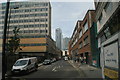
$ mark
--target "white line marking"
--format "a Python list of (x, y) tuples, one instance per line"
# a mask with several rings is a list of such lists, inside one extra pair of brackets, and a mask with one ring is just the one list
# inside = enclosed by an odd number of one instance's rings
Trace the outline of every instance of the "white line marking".
[(51, 70), (53, 71), (57, 68), (55, 67)]
[(54, 72), (58, 71), (55, 69), (58, 67), (54, 67), (52, 71)]

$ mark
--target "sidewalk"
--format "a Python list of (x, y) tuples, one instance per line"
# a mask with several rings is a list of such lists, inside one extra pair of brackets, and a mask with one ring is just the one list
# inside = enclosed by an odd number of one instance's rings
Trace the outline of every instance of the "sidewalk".
[(84, 76), (84, 78), (102, 78), (102, 70), (98, 68), (92, 66), (86, 65), (88, 64), (83, 64), (77, 63), (71, 60), (67, 61), (75, 68), (77, 68), (77, 69), (82, 71), (82, 73)]

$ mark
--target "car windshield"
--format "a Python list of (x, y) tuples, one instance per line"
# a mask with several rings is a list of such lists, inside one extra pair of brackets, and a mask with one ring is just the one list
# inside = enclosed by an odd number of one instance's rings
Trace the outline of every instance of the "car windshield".
[(19, 60), (21, 61), (17, 61), (14, 65), (15, 66), (22, 66), (27, 64), (28, 60)]

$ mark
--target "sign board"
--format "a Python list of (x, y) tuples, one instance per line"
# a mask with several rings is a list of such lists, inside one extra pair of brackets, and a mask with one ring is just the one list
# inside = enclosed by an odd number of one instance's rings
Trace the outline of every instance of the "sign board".
[(104, 51), (105, 61), (105, 66), (118, 69), (118, 42), (116, 40), (116, 42), (111, 44), (104, 47)]

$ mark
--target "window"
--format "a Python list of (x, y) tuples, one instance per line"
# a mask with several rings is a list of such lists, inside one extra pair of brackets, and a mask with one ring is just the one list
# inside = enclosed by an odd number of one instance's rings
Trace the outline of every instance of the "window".
[(101, 43), (105, 41), (106, 40), (105, 35), (102, 35), (100, 39), (100, 41)]
[(99, 20), (98, 18), (100, 25), (102, 22), (102, 18), (103, 16), (101, 12), (100, 18), (99, 16)]
[(84, 38), (84, 45), (87, 45), (88, 43), (88, 36)]
[(110, 13), (112, 9), (112, 2), (108, 2), (105, 6), (104, 9), (106, 13)]
[(88, 25), (87, 21), (86, 21), (83, 27), (83, 33), (85, 33), (88, 29)]
[(83, 45), (81, 41), (80, 43), (80, 48), (82, 48), (82, 44)]
[(111, 36), (109, 29), (109, 27), (107, 27), (104, 31), (104, 33), (107, 39), (108, 38)]
[(80, 30), (79, 38), (81, 38), (82, 34), (82, 30)]
[(39, 33), (39, 30), (35, 30), (35, 33)]

